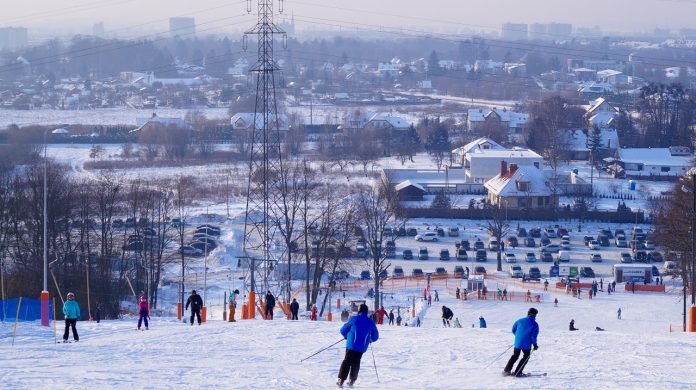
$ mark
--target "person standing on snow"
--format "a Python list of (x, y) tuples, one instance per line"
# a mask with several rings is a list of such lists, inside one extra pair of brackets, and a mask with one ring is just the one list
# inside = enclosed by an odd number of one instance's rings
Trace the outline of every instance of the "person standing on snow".
[(318, 310), (316, 304), (313, 304), (312, 306), (310, 318), (311, 321), (317, 321), (318, 319)]
[(428, 306), (431, 306), (432, 302), (432, 295), (430, 294), (428, 294), (427, 303), (428, 301)]
[(421, 321), (419, 316), (418, 315), (416, 322), (416, 326), (419, 327), (421, 326)]
[(63, 337), (63, 342), (66, 343), (68, 342), (69, 332), (71, 327), (73, 336), (75, 342), (79, 342), (79, 337), (76, 328), (76, 323), (80, 316), (80, 309), (78, 304), (75, 300), (75, 294), (70, 291), (67, 295), (68, 300), (64, 303), (63, 310), (64, 317), (65, 321), (65, 329)]
[(228, 298), (228, 303), (229, 315), (228, 322), (236, 322), (235, 317), (235, 312), (237, 304), (236, 298), (239, 294), (239, 290), (235, 290), (230, 292), (230, 294)]
[(193, 325), (194, 321), (194, 315), (197, 319), (198, 325), (201, 325), (201, 316), (200, 312), (203, 305), (203, 301), (201, 297), (197, 294), (196, 290), (192, 290), (191, 294), (188, 299), (185, 306), (185, 310), (187, 310), (190, 304), (191, 307), (190, 325)]
[(515, 363), (518, 359), (521, 351), (524, 356), (518, 365), (514, 375), (523, 376), (523, 370), (529, 358), (532, 348), (538, 350), (537, 338), (539, 331), (539, 327), (535, 319), (539, 311), (534, 308), (530, 308), (526, 317), (518, 320), (513, 324), (512, 332), (515, 336), (513, 355), (512, 355), (504, 369), (503, 374), (505, 376), (513, 375), (512, 368)]
[(395, 316), (394, 315), (393, 310), (394, 309), (390, 310), (388, 318), (389, 318), (389, 325), (394, 325)]
[(140, 330), (143, 320), (145, 325), (145, 330), (148, 330), (148, 326), (149, 326), (148, 322), (150, 314), (149, 307), (147, 300), (144, 296), (140, 298), (139, 309), (139, 317), (137, 325), (137, 329)]
[(381, 306), (379, 310), (376, 312), (377, 316), (377, 323), (378, 325), (382, 325), (383, 324), (385, 315), (387, 315), (387, 313), (383, 306)]
[(487, 328), (487, 324), (484, 318), (485, 317), (480, 316), (479, 318), (479, 322), (480, 328)]
[(398, 315), (397, 313), (396, 322), (397, 326), (401, 326), (402, 318), (399, 313)]
[(443, 305), (442, 308), (442, 316), (443, 326), (448, 327), (450, 327), (450, 321), (452, 320), (453, 316), (453, 312), (447, 307)]
[(291, 320), (298, 320), (299, 306), (299, 304), (295, 298), (294, 297), (290, 306), (291, 314)]
[(459, 301), (460, 297), (460, 289), (461, 288), (457, 287), (455, 293), (456, 299), (458, 299)]
[(621, 315), (622, 311), (621, 308), (618, 308), (617, 313), (617, 319), (621, 320)]
[(269, 290), (266, 295), (265, 298), (265, 310), (264, 315), (265, 319), (269, 320), (273, 320), (273, 310), (275, 306), (275, 298)]
[(348, 384), (351, 388), (357, 379), (360, 367), (361, 356), (366, 352), (371, 342), (377, 341), (379, 337), (379, 333), (375, 324), (368, 316), (368, 306), (365, 304), (361, 304), (357, 315), (351, 317), (349, 321), (341, 327), (340, 332), (343, 337), (347, 340), (345, 357), (339, 369), (337, 385), (343, 387), (344, 382), (350, 376)]

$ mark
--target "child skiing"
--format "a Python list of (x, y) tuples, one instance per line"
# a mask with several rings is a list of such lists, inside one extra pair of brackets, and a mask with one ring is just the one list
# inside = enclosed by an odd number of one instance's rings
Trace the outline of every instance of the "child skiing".
[(236, 303), (236, 298), (239, 293), (239, 290), (235, 290), (230, 292), (230, 294), (228, 298), (228, 305), (229, 313), (228, 322), (236, 322), (235, 317), (235, 313), (237, 302)]
[(78, 304), (75, 300), (75, 295), (70, 291), (67, 295), (68, 300), (64, 303), (63, 310), (64, 317), (65, 321), (65, 329), (63, 337), (63, 342), (68, 343), (69, 331), (71, 327), (75, 343), (79, 341), (79, 337), (76, 328), (76, 323), (80, 316), (80, 309)]
[(142, 322), (144, 321), (145, 329), (146, 330), (148, 330), (149, 322), (148, 324), (149, 316), (149, 306), (146, 297), (142, 296), (140, 299), (139, 308), (139, 317), (137, 325), (137, 329), (140, 330)]

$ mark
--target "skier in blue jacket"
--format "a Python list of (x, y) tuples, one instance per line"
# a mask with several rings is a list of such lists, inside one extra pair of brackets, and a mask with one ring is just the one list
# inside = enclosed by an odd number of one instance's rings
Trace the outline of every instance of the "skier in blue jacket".
[(80, 340), (76, 328), (76, 323), (80, 316), (80, 309), (78, 304), (75, 300), (75, 294), (70, 291), (67, 295), (67, 300), (64, 304), (63, 308), (63, 312), (65, 321), (65, 329), (63, 337), (63, 342), (67, 342), (68, 340), (70, 328), (72, 328), (73, 337), (76, 342)]
[(480, 328), (487, 328), (487, 324), (484, 318), (485, 317), (480, 316), (479, 320)]
[(340, 332), (346, 340), (346, 353), (339, 371), (337, 384), (340, 388), (351, 373), (348, 384), (351, 388), (357, 379), (362, 355), (367, 351), (370, 343), (378, 340), (379, 334), (376, 325), (368, 316), (368, 308), (366, 304), (361, 304), (358, 311), (358, 314), (350, 318), (341, 328)]
[[(538, 310), (534, 308), (530, 308), (527, 314), (527, 317), (517, 320), (512, 327), (512, 332), (515, 336), (514, 351), (505, 368), (503, 374), (505, 376), (513, 375), (520, 376), (524, 376), (523, 370), (529, 358), (532, 348), (538, 350), (537, 339), (539, 331), (539, 327), (535, 319)], [(523, 357), (514, 373), (512, 373), (512, 368), (519, 357), (521, 351), (523, 353)]]

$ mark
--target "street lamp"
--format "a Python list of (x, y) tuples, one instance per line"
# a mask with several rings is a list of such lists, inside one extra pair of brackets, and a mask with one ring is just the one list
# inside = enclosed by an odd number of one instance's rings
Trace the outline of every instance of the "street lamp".
[[(692, 256), (690, 288), (691, 290), (691, 306), (689, 309), (689, 332), (696, 332), (696, 288), (694, 288), (694, 284), (696, 281), (696, 203), (696, 168), (691, 168), (682, 179), (684, 183), (681, 188), (683, 192), (692, 194), (692, 225), (691, 229), (692, 237)], [(690, 179), (690, 183), (686, 180)]]

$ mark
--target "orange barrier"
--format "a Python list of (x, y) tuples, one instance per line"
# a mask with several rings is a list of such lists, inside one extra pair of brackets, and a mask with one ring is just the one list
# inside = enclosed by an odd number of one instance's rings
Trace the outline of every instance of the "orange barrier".
[(689, 309), (689, 332), (696, 332), (696, 307), (692, 306)]
[(177, 320), (180, 321), (181, 321), (182, 317), (182, 303), (177, 303)]
[[(665, 292), (665, 285), (651, 285), (635, 284), (635, 291), (648, 292)], [(624, 288), (625, 292), (632, 292), (633, 290), (633, 285), (629, 283), (625, 283)]]
[[(583, 289), (587, 289), (592, 287), (592, 283), (579, 283), (573, 282), (572, 285), (573, 289), (577, 289), (578, 288)], [(556, 288), (559, 289), (564, 289), (565, 291), (567, 284), (565, 283), (557, 282), (556, 284)]]
[(207, 311), (207, 307), (205, 306), (203, 306), (201, 312), (201, 322), (204, 323), (206, 322)]
[(242, 304), (241, 320), (242, 318), (243, 320), (248, 318), (248, 309), (247, 304)]
[(255, 292), (250, 290), (248, 298), (248, 304), (247, 308), (248, 310), (247, 315), (247, 319), (254, 319), (255, 317), (254, 311), (255, 309)]

